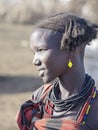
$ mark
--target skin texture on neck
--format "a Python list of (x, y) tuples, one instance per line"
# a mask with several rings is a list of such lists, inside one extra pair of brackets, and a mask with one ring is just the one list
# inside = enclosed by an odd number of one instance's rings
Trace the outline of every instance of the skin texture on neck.
[[(83, 86), (85, 79), (85, 72), (84, 65), (82, 57), (84, 57), (80, 55), (81, 51), (78, 47), (77, 49), (79, 49), (74, 52), (74, 56), (72, 56), (72, 60), (73, 64), (72, 68), (69, 68), (67, 73), (65, 73), (62, 75), (58, 77), (61, 90), (62, 94), (61, 97), (64, 98), (69, 97), (67, 96), (73, 95), (77, 93), (79, 93)], [(83, 56), (83, 52), (82, 50), (82, 54)]]
[[(61, 76), (59, 76), (58, 80), (59, 78), (59, 82), (62, 95), (61, 96), (62, 99), (64, 99), (70, 96), (71, 95), (75, 95), (73, 94), (79, 93), (83, 86), (85, 78), (85, 73), (84, 69), (83, 72), (82, 69), (78, 71), (78, 68), (77, 71), (71, 70), (71, 73), (69, 74), (65, 74)], [(82, 72), (81, 74), (81, 70)]]

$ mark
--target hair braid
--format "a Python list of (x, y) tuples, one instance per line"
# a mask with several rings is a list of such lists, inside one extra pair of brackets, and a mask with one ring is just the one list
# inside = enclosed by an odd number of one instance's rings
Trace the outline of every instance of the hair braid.
[(74, 50), (77, 47), (83, 45), (89, 44), (89, 43), (91, 40), (96, 38), (97, 36), (98, 38), (98, 25), (94, 24), (92, 24), (84, 19), (78, 17), (73, 15), (68, 15), (68, 14), (64, 12), (62, 13), (56, 14), (50, 17), (49, 17), (40, 23), (35, 27), (40, 28), (42, 28), (51, 29), (55, 31), (57, 31), (61, 33), (62, 33), (61, 45), (60, 48), (66, 50), (66, 49), (70, 51)]

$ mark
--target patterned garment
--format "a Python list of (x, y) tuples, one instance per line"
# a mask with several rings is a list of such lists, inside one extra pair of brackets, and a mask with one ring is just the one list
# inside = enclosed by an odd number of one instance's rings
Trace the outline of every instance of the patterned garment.
[[(52, 118), (48, 117), (50, 116), (45, 116), (43, 111), (43, 107), (45, 100), (46, 95), (47, 95), (53, 86), (54, 85), (47, 85), (43, 86), (33, 93), (32, 100), (29, 100), (22, 105), (18, 113), (16, 118), (18, 125), (20, 129), (21, 130), (91, 130), (85, 125), (84, 125), (80, 122), (79, 121), (71, 120), (63, 118), (58, 119)], [(53, 114), (52, 113), (49, 108), (46, 108), (49, 114)]]

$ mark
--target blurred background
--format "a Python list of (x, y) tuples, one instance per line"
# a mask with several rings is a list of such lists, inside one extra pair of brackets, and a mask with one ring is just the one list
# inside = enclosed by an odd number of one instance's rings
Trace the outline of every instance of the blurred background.
[[(60, 11), (65, 11), (73, 13), (85, 18), (93, 22), (98, 24), (98, 0), (31, 0), (0, 0), (0, 130), (18, 130), (18, 128), (15, 121), (15, 117), (20, 104), (26, 100), (30, 99), (33, 91), (39, 87), (43, 83), (42, 81), (38, 76), (38, 74), (36, 70), (32, 64), (33, 56), (29, 46), (29, 38), (35, 24), (42, 19), (54, 13), (56, 13)], [(86, 72), (90, 74), (94, 77), (97, 87), (98, 85), (98, 57), (97, 59), (98, 53), (98, 39), (97, 39), (93, 41), (92, 40), (92, 44), (86, 48), (85, 64), (86, 68)]]

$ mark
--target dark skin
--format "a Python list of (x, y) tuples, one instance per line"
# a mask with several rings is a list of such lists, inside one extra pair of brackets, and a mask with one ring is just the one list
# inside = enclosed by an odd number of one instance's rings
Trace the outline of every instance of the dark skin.
[[(69, 96), (74, 94), (80, 91), (83, 86), (83, 85), (85, 78), (85, 72), (83, 60), (84, 54), (84, 46), (78, 47), (73, 51), (69, 52), (71, 51), (60, 50), (60, 43), (62, 36), (62, 34), (56, 31), (45, 29), (37, 28), (32, 34), (30, 40), (30, 44), (31, 48), (34, 53), (34, 57), (33, 62), (34, 64), (37, 68), (39, 72), (39, 76), (43, 79), (44, 83), (48, 83), (55, 79), (56, 78), (58, 78), (61, 92), (59, 95), (61, 99), (65, 99)], [(96, 114), (98, 109), (98, 96), (96, 96), (96, 98), (92, 106), (92, 108), (89, 114), (88, 120), (87, 121), (87, 125), (88, 127), (93, 129), (94, 130), (98, 130), (98, 123), (96, 123), (98, 120), (98, 114)], [(76, 119), (75, 118), (81, 106), (81, 104), (73, 111), (71, 111), (66, 114), (66, 118), (72, 119)], [(68, 67), (68, 61), (70, 58), (73, 64), (73, 65), (71, 69)]]

